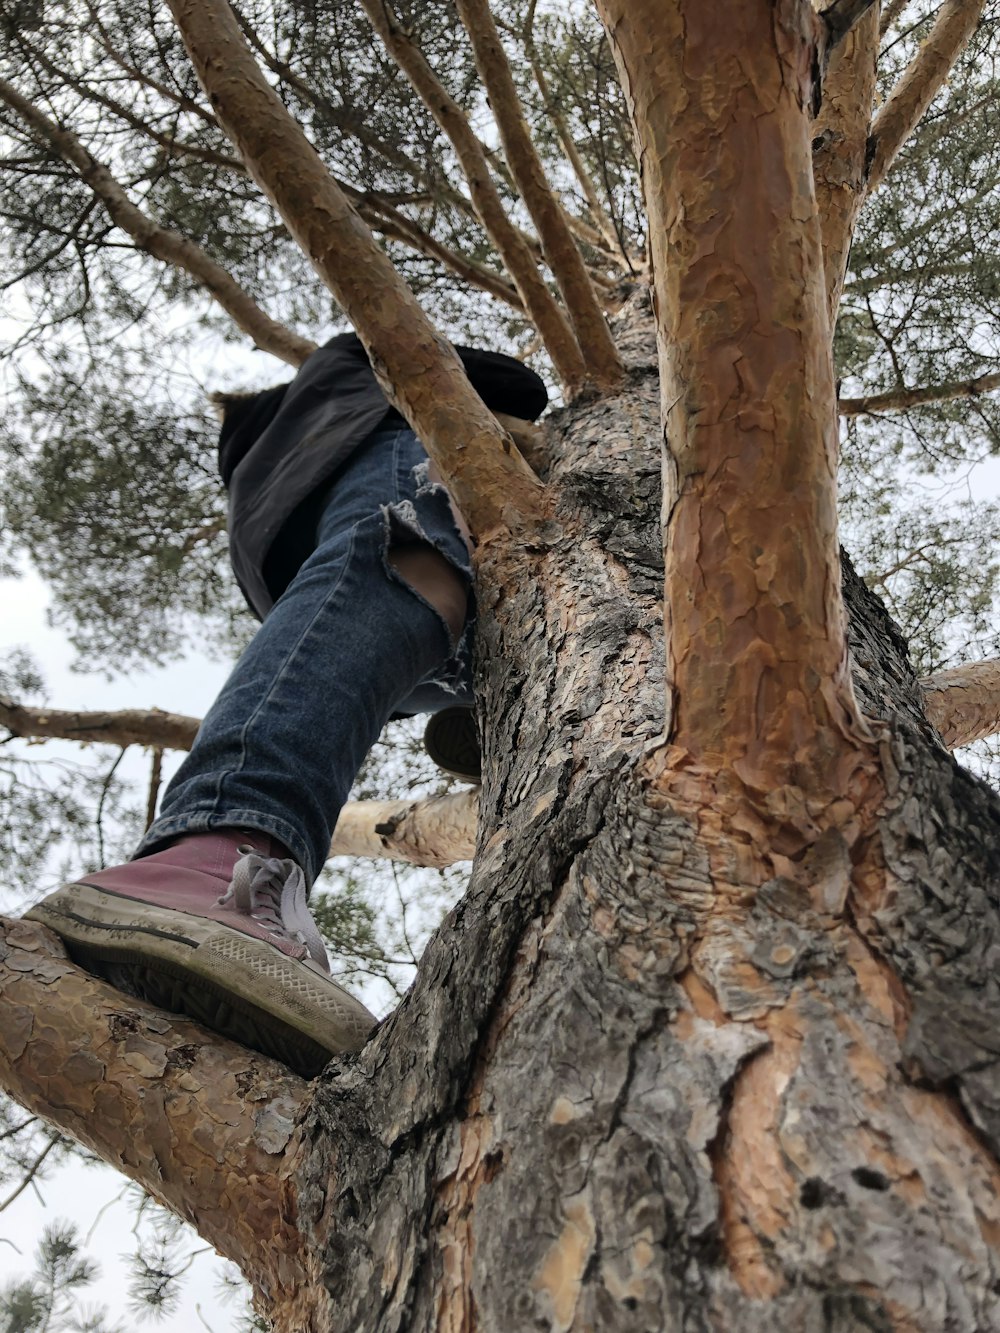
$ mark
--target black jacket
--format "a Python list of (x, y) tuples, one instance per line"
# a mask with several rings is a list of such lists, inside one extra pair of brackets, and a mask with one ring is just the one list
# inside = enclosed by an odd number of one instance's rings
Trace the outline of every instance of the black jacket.
[[(219, 444), (219, 468), (229, 492), (229, 533), (231, 561), (240, 586), (253, 612), (262, 619), (310, 552), (316, 518), (312, 502), (354, 450), (387, 418), (402, 420), (387, 401), (373, 373), (362, 345), (355, 334), (339, 334), (310, 356), (290, 383), (237, 401), (227, 409)], [(530, 421), (540, 416), (548, 397), (543, 382), (534, 372), (506, 354), (456, 346), (472, 385), (490, 409)]]

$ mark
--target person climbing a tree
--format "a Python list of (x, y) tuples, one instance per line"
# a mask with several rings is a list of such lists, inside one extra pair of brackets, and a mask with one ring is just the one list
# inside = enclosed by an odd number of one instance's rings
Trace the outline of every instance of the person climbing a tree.
[[(324, 864), (340, 809), (371, 745), (391, 717), (431, 713), (424, 741), (433, 760), (450, 772), (476, 781), (480, 772), (471, 691), (472, 573), (467, 529), (415, 434), (384, 396), (359, 338), (345, 332), (312, 353), (291, 382), (257, 393), (214, 395), (223, 416), (218, 464), (229, 495), (230, 552), (235, 575), (252, 610), (263, 622), (208, 714), (132, 860), (65, 885), (26, 913), (60, 935), (74, 960), (125, 992), (197, 1019), (213, 1030), (278, 1058), (307, 1075), (317, 1072), (331, 1055), (360, 1048), (375, 1021), (366, 1008), (332, 979), (326, 950), (307, 905), (308, 891)], [(544, 383), (535, 373), (505, 354), (457, 347), (473, 388), (494, 413), (526, 422), (536, 420), (548, 403)]]

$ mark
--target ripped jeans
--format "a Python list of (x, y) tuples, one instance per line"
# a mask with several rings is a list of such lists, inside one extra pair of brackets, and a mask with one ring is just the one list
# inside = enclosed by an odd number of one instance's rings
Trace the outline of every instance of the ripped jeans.
[(428, 456), (407, 427), (383, 425), (358, 448), (334, 479), (319, 517), (314, 550), (268, 615), (200, 726), (193, 748), (165, 791), (160, 812), (134, 855), (142, 857), (178, 835), (233, 827), (257, 830), (282, 841), (313, 882), (324, 864), (339, 812), (365, 756), (391, 715), (435, 711), (455, 703), (471, 703), (471, 616), (456, 647), (445, 619), (390, 563), (389, 553), (416, 541), (430, 544), (471, 584), (469, 554), (443, 486), (428, 481)]

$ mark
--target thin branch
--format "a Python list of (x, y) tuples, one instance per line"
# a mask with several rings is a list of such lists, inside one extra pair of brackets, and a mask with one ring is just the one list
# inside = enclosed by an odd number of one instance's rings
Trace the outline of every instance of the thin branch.
[(170, 7), (197, 72), (228, 136), (355, 328), (387, 396), (407, 419), (436, 463), (456, 503), (481, 541), (494, 532), (533, 521), (540, 511), (541, 486), (473, 388), (454, 349), (441, 337), (257, 65), (225, 0), (170, 0)]
[(180, 93), (178, 89), (174, 88), (155, 79), (125, 59), (103, 25), (97, 6), (88, 2), (86, 6), (92, 22), (100, 36), (102, 46), (114, 63), (134, 81), (165, 98), (184, 111), (197, 116), (216, 131), (221, 129), (216, 119), (209, 110)]
[(632, 275), (634, 271), (631, 261), (621, 242), (613, 220), (605, 208), (592, 179), (577, 148), (556, 100), (552, 95), (534, 41), (534, 21), (538, 0), (532, 0), (522, 29), (522, 38), (527, 56), (547, 114), (551, 120), (563, 149), (587, 201), (598, 231), (609, 253), (624, 271)]
[(611, 387), (620, 382), (625, 370), (563, 209), (547, 180), (545, 170), (531, 137), (507, 58), (486, 0), (457, 0), (458, 12), (472, 44), (474, 56), (504, 148), (506, 160), (537, 231), (547, 261), (563, 297), (590, 375), (601, 386)]
[(1000, 733), (1000, 660), (990, 660), (971, 663), (939, 672), (920, 681), (924, 694), (925, 711), (929, 721), (935, 726), (948, 748), (953, 749)]
[(883, 182), (897, 155), (935, 96), (945, 84), (956, 61), (975, 29), (983, 10), (985, 0), (945, 0), (926, 39), (880, 110), (873, 123), (869, 149), (870, 163), (868, 191), (874, 191)]
[(524, 313), (523, 303), (515, 287), (499, 274), (447, 247), (406, 216), (370, 192), (364, 195), (345, 186), (345, 193), (355, 204), (359, 213), (372, 228), (386, 236), (400, 241), (416, 251), (434, 259), (461, 279), (504, 302), (520, 313)]
[(948, 382), (933, 386), (924, 386), (908, 389), (902, 388), (860, 398), (841, 398), (838, 403), (838, 410), (842, 416), (853, 416), (905, 410), (918, 405), (950, 400), (963, 397), (977, 397), (984, 393), (1000, 389), (1000, 372), (978, 376), (969, 380)]
[(16, 111), (31, 129), (46, 140), (101, 201), (115, 224), (130, 236), (141, 250), (187, 273), (197, 284), (211, 295), (258, 347), (293, 365), (301, 364), (316, 345), (267, 315), (230, 275), (199, 246), (177, 231), (160, 225), (131, 202), (120, 184), (106, 167), (95, 159), (75, 134), (57, 125), (5, 80), (0, 79), (0, 98)]
[(50, 1153), (61, 1143), (59, 1137), (52, 1137), (33, 1162), (20, 1183), (0, 1204), (0, 1212), (5, 1211), (21, 1194), (34, 1180)]
[(155, 819), (162, 778), (162, 769), (163, 749), (157, 746), (152, 753), (150, 780), (148, 790), (145, 829), (148, 831)]
[(587, 378), (586, 364), (574, 332), (540, 275), (529, 247), (510, 221), (491, 176), (486, 157), (463, 109), (447, 92), (418, 47), (383, 0), (362, 0), (363, 7), (378, 35), (451, 142), (467, 180), (473, 203), (482, 223), (518, 289), (528, 313), (542, 337), (557, 373), (572, 394), (581, 389)]
[(19, 41), (32, 58), (63, 84), (73, 89), (80, 97), (104, 108), (157, 144), (170, 156), (185, 156), (238, 173), (245, 173), (245, 168), (238, 158), (182, 141), (170, 134), (156, 130), (145, 118), (118, 101), (78, 78), (52, 60), (44, 50), (21, 35)]
[(103, 811), (113, 777), (127, 750), (127, 746), (122, 746), (118, 754), (104, 778), (102, 785), (95, 816), (95, 823), (98, 845), (98, 861), (100, 866), (105, 866), (105, 853), (103, 829)]

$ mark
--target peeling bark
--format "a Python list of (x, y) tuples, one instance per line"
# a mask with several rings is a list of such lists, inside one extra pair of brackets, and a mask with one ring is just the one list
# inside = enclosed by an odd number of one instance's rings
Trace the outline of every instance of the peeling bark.
[(937, 673), (920, 681), (924, 691), (927, 716), (949, 749), (954, 749), (1000, 732), (1000, 661), (990, 660), (971, 663)]
[(877, 4), (868, 10), (833, 54), (823, 81), (822, 104), (813, 129), (813, 172), (820, 216), (828, 317), (832, 328), (836, 320), (856, 221), (866, 193), (868, 138), (874, 106), (879, 12)]
[(351, 802), (344, 806), (335, 829), (330, 854), (394, 859), (417, 865), (442, 868), (474, 857), (478, 815), (478, 789), (473, 789), (415, 801)]
[(877, 764), (852, 696), (836, 554), (836, 424), (830, 332), (811, 158), (811, 113), (820, 54), (814, 11), (794, 1), (707, 5), (678, 1), (667, 8), (602, 1), (599, 6), (615, 55), (637, 138), (650, 233), (663, 395), (667, 675), (672, 707), (667, 747), (656, 760), (664, 789), (693, 807), (712, 806), (721, 839), (742, 828), (763, 880), (774, 868), (770, 853), (780, 846), (794, 859), (833, 821), (853, 820), (858, 803), (877, 801)]
[[(312, 1087), (274, 1061), (216, 1037), (195, 1024), (126, 997), (72, 965), (54, 935), (36, 923), (0, 921), (0, 991), (4, 1016), (0, 1028), (0, 1084), (24, 1106), (47, 1119), (142, 1186), (242, 1269), (268, 1305), (315, 1281), (315, 1270), (297, 1231), (296, 1166), (307, 1147), (302, 1130)], [(296, 1307), (306, 1314), (308, 1301)]]
[[(493, 543), (480, 558), (479, 695), (486, 729), (479, 844), (468, 891), (429, 943), (412, 990), (355, 1061), (333, 1062), (300, 1106), (299, 1137), (280, 1160), (281, 1198), (295, 1200), (288, 1253), (309, 1266), (294, 1290), (259, 1298), (285, 1331), (566, 1330), (611, 1333), (759, 1333), (763, 1329), (960, 1333), (998, 1326), (1000, 1278), (1000, 1058), (997, 1054), (1000, 801), (946, 755), (923, 715), (923, 693), (882, 605), (843, 562), (856, 695), (876, 735), (885, 796), (865, 839), (832, 822), (795, 863), (774, 839), (775, 873), (761, 883), (758, 853), (744, 831), (720, 830), (714, 808), (686, 809), (648, 777), (665, 725), (658, 393), (653, 340), (637, 301), (617, 334), (630, 374), (622, 393), (556, 413), (549, 432), (550, 484), (559, 504), (537, 544)], [(100, 1041), (107, 1007), (137, 1014), (134, 1004), (86, 981)], [(53, 1065), (42, 1049), (21, 1092), (39, 1106)], [(186, 1112), (212, 1128), (213, 1086), (206, 1081)], [(110, 1121), (104, 1151), (121, 1154), (122, 1131)], [(184, 1170), (170, 1180), (180, 1196), (200, 1186)], [(24, 973), (0, 964), (5, 999)], [(159, 1190), (154, 1166), (144, 1158), (135, 1171)], [(276, 1067), (240, 1051), (265, 1080)], [(0, 1048), (23, 1030), (8, 1024)]]

